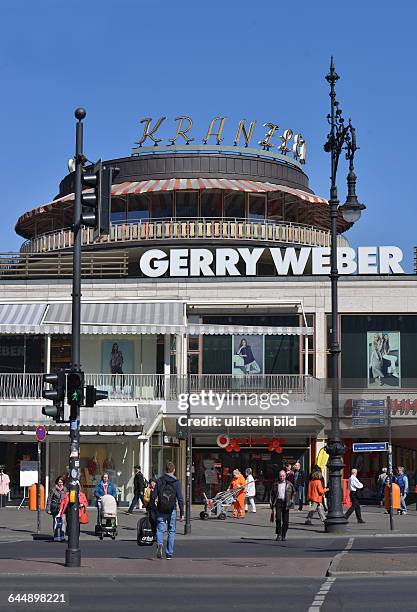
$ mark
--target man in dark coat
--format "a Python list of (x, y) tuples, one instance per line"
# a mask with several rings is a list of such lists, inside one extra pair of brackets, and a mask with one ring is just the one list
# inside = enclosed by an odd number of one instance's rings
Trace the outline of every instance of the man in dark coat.
[(293, 483), (298, 501), (299, 511), (303, 510), (304, 499), (305, 485), (305, 472), (301, 468), (300, 462), (296, 462), (294, 466), (294, 479)]
[(280, 540), (285, 541), (289, 523), (289, 514), (290, 510), (293, 506), (293, 501), (295, 492), (293, 484), (286, 479), (287, 475), (285, 470), (281, 470), (279, 473), (279, 478), (278, 482), (275, 482), (271, 490), (270, 507), (275, 512), (276, 528), (276, 540)]
[(145, 479), (141, 471), (141, 466), (135, 466), (134, 489), (134, 496), (132, 501), (127, 512), (128, 514), (132, 514), (134, 509), (137, 504), (140, 498), (143, 506), (144, 502), (144, 492), (147, 484)]

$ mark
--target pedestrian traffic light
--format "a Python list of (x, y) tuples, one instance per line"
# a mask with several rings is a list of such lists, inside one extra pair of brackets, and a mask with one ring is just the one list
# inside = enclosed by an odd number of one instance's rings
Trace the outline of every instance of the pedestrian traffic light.
[(94, 407), (97, 401), (103, 400), (108, 398), (108, 392), (103, 390), (98, 390), (92, 385), (87, 385), (85, 388), (85, 407)]
[(67, 377), (67, 401), (70, 406), (78, 406), (82, 405), (83, 399), (84, 373), (80, 371), (71, 371)]
[(100, 159), (91, 170), (82, 172), (82, 186), (90, 190), (86, 193), (82, 193), (82, 214), (81, 221), (83, 225), (95, 228), (95, 236), (106, 234), (110, 233), (111, 197), (111, 191), (113, 178), (119, 173), (119, 168), (104, 167)]
[[(55, 373), (48, 373), (43, 375), (42, 394), (42, 398), (52, 400), (53, 405), (44, 406), (42, 409), (42, 414), (49, 417), (53, 418), (56, 422), (63, 421), (64, 417), (65, 389), (65, 371), (62, 369)], [(45, 385), (51, 385), (53, 388), (46, 388)]]

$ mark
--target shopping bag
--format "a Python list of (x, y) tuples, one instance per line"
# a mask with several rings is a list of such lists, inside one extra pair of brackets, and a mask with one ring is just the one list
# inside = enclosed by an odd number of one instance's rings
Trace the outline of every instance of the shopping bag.
[(60, 541), (58, 542), (64, 541), (65, 537), (63, 527), (63, 521), (62, 517), (57, 517), (55, 518), (54, 525), (54, 541)]
[(89, 520), (89, 517), (85, 509), (80, 509), (79, 514), (79, 520), (80, 524), (88, 524)]
[(273, 509), (271, 512), (270, 518), (270, 522), (273, 523), (275, 519), (275, 514)]

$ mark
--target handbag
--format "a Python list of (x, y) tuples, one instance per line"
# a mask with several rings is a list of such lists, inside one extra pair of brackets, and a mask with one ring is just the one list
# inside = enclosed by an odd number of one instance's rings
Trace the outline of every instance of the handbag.
[(272, 509), (270, 517), (270, 522), (273, 523), (275, 519), (275, 514), (273, 509)]
[(89, 517), (86, 511), (84, 510), (80, 510), (79, 513), (79, 520), (80, 524), (88, 524), (89, 520)]

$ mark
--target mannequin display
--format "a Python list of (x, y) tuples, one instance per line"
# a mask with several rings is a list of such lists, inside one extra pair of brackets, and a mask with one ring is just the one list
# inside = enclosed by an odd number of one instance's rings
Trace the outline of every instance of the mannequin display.
[(0, 468), (0, 508), (4, 508), (6, 505), (7, 498), (9, 494), (10, 488), (10, 477), (4, 472), (4, 468), (2, 465)]

